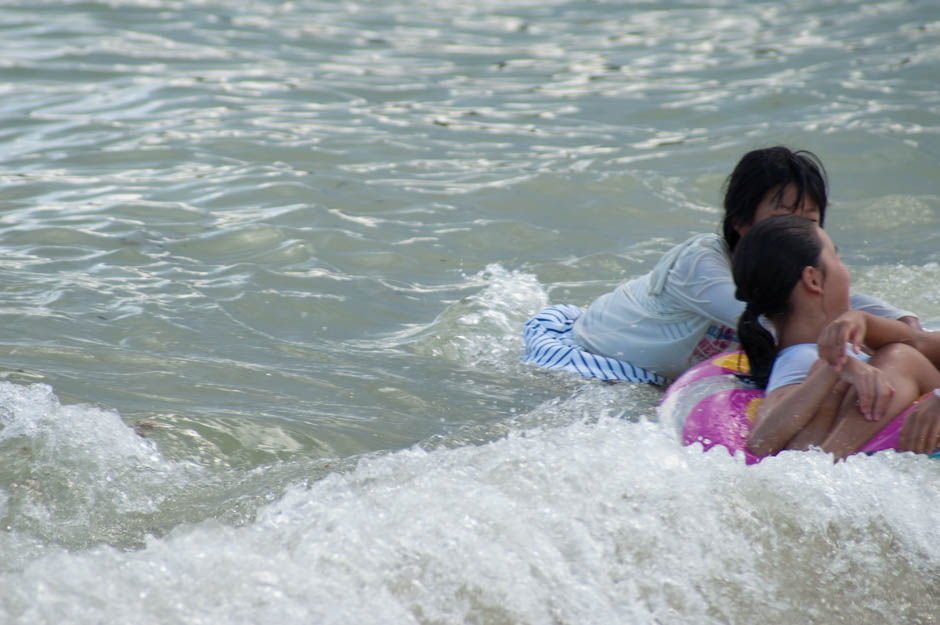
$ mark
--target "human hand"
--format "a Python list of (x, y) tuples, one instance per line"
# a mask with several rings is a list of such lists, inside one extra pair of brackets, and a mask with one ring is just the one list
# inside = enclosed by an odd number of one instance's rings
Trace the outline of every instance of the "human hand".
[(855, 358), (849, 358), (838, 374), (840, 378), (854, 387), (858, 398), (857, 402), (859, 410), (867, 420), (876, 421), (882, 418), (895, 391), (887, 377), (881, 370)]
[(917, 405), (913, 411), (907, 416), (901, 430), (898, 450), (919, 453), (930, 454), (940, 446), (940, 398), (935, 391)]
[(841, 315), (823, 329), (817, 340), (818, 355), (837, 372), (841, 370), (849, 358), (846, 352), (846, 344), (850, 342), (856, 354), (859, 353), (866, 334), (867, 324), (864, 313), (852, 310)]

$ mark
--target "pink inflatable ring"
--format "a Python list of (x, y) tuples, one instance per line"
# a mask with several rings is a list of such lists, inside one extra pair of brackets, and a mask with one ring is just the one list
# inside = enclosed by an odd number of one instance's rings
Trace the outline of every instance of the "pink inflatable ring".
[[(749, 368), (746, 355), (741, 352), (731, 352), (721, 354), (693, 366), (668, 387), (659, 405), (660, 420), (674, 426), (684, 446), (699, 442), (707, 450), (716, 445), (724, 446), (733, 455), (740, 451), (749, 465), (758, 462), (763, 458), (748, 452), (746, 442), (764, 395), (763, 391), (749, 386), (739, 376), (748, 374)], [(897, 448), (900, 431), (906, 417), (919, 402), (915, 402), (880, 431), (860, 449), (859, 454)]]

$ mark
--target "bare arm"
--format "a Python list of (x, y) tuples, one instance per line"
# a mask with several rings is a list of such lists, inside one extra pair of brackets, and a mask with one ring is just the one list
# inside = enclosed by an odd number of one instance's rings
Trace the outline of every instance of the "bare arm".
[(748, 437), (748, 448), (750, 452), (761, 456), (775, 453), (785, 448), (789, 442), (813, 420), (823, 403), (837, 384), (839, 377), (835, 370), (818, 360), (810, 370), (809, 375), (802, 383), (783, 386), (773, 390), (767, 395), (758, 412), (756, 422)]
[(810, 445), (822, 443), (835, 417), (836, 409), (847, 387), (846, 383), (855, 387), (859, 398), (859, 408), (868, 419), (877, 420), (882, 416), (894, 391), (884, 374), (880, 370), (851, 357), (838, 372), (822, 360), (817, 359), (803, 383), (789, 385), (775, 389), (767, 395), (758, 413), (757, 421), (748, 438), (748, 450), (757, 455), (766, 455), (775, 453), (789, 446), (805, 448)]
[(940, 332), (933, 332), (922, 330), (916, 318), (908, 317), (898, 320), (875, 316), (859, 311), (854, 310), (843, 314), (825, 328), (818, 338), (818, 349), (820, 357), (838, 370), (846, 362), (845, 343), (852, 343), (857, 352), (859, 346), (863, 344), (872, 351), (890, 343), (901, 343), (910, 345), (927, 357), (936, 367), (940, 368)]
[(819, 356), (838, 371), (848, 360), (845, 347), (846, 343), (851, 343), (857, 354), (862, 346), (874, 350), (890, 343), (901, 343), (913, 345), (926, 333), (916, 330), (906, 322), (871, 315), (862, 311), (850, 310), (839, 317), (823, 329), (817, 341)]
[(940, 447), (940, 397), (933, 392), (924, 399), (906, 419), (902, 428), (898, 449), (902, 451), (911, 451), (918, 453), (931, 454)]

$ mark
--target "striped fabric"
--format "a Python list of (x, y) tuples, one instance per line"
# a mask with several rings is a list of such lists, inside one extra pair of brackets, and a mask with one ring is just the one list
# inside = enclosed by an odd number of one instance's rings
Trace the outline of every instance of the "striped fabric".
[(580, 307), (568, 304), (559, 304), (546, 308), (527, 321), (523, 329), (525, 344), (525, 353), (521, 361), (532, 363), (544, 368), (574, 372), (588, 378), (595, 378), (603, 380), (618, 380), (666, 386), (671, 380), (630, 363), (590, 353), (574, 343), (572, 339), (572, 330), (574, 322), (584, 312)]

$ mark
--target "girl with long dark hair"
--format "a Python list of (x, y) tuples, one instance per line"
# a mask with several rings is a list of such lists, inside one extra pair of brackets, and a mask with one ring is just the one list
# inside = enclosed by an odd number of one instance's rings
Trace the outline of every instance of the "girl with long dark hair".
[[(751, 227), (739, 241), (732, 264), (737, 298), (746, 303), (738, 324), (738, 335), (749, 362), (753, 379), (767, 393), (747, 443), (751, 452), (763, 456), (784, 449), (804, 449), (813, 445), (834, 453), (837, 459), (854, 452), (914, 401), (927, 393), (934, 393), (902, 431), (902, 448), (929, 453), (936, 449), (940, 440), (940, 371), (931, 363), (940, 353), (940, 335), (915, 331), (908, 324), (849, 309), (850, 275), (828, 235), (812, 221), (793, 215), (773, 217)], [(773, 334), (763, 325), (762, 318), (773, 324)], [(862, 346), (871, 351), (871, 356), (861, 351)]]

